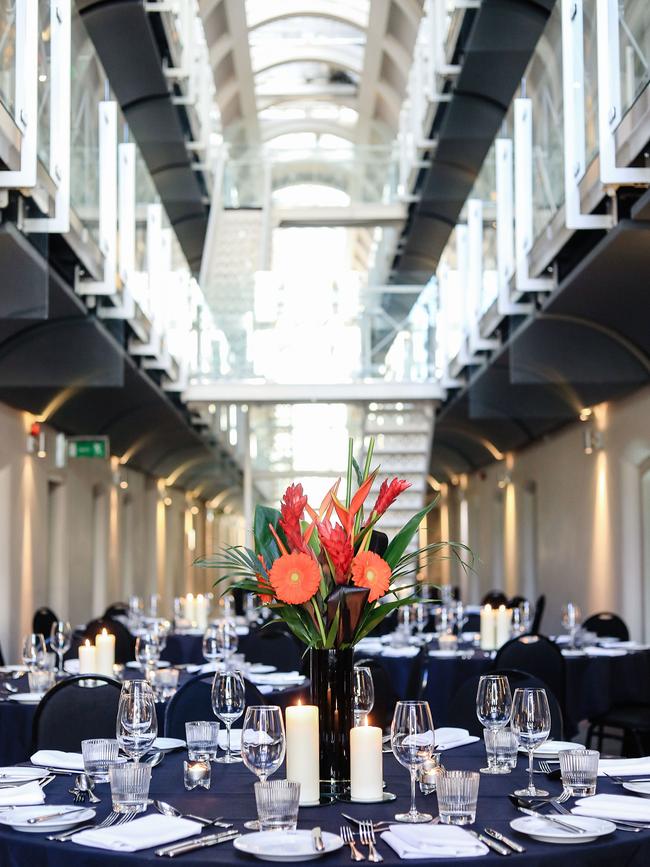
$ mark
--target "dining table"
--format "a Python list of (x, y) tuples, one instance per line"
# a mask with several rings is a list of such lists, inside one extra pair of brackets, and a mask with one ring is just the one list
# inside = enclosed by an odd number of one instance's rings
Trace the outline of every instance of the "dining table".
[[(617, 830), (592, 842), (579, 842), (569, 845), (539, 842), (512, 829), (509, 823), (520, 815), (507, 796), (525, 783), (527, 759), (520, 755), (516, 769), (507, 775), (481, 776), (476, 821), (470, 828), (480, 833), (487, 827), (500, 831), (525, 848), (525, 853), (509, 855), (506, 862), (527, 867), (645, 867), (650, 863), (650, 829), (634, 833)], [(149, 795), (151, 800), (163, 800), (184, 813), (191, 813), (212, 819), (219, 817), (244, 834), (243, 823), (256, 815), (253, 785), (255, 779), (243, 764), (213, 764), (211, 789), (186, 791), (183, 786), (183, 762), (187, 753), (183, 750), (167, 754), (161, 764), (153, 769)], [(30, 864), (51, 867), (114, 867), (160, 863), (154, 848), (131, 853), (90, 848), (74, 842), (48, 841), (45, 833), (24, 833), (0, 824), (0, 866), (5, 867), (25, 867)], [(396, 800), (377, 804), (354, 804), (338, 801), (298, 810), (298, 829), (310, 829), (318, 825), (323, 831), (339, 834), (340, 825), (349, 824), (343, 814), (362, 819), (391, 822), (395, 814), (407, 808), (409, 801), (409, 774), (390, 754), (385, 754), (383, 765), (386, 790), (396, 796)], [(231, 840), (215, 846), (185, 854), (178, 860), (185, 865), (205, 864), (236, 865), (252, 864), (255, 859), (236, 850)], [(479, 742), (442, 752), (441, 759), (446, 769), (478, 770), (485, 762), (484, 744)], [(70, 777), (59, 776), (45, 789), (47, 805), (71, 805)], [(492, 851), (478, 858), (422, 858), (429, 863), (466, 865), (480, 863), (492, 866), (506, 859)], [(94, 789), (101, 801), (96, 807), (96, 821), (101, 822), (111, 809), (110, 786), (104, 783)], [(400, 863), (399, 857), (377, 833), (377, 847), (386, 867)], [(333, 867), (341, 867), (350, 863), (350, 849), (344, 847), (322, 857)], [(438, 815), (437, 796), (417, 793), (418, 809)], [(620, 788), (606, 778), (598, 778), (598, 793), (620, 793)], [(545, 788), (558, 796), (562, 785), (541, 775)], [(368, 849), (356, 837), (357, 844), (366, 855)], [(276, 779), (284, 776), (284, 767), (276, 773)], [(215, 828), (206, 828), (201, 835), (213, 833)], [(564, 804), (570, 808), (574, 801)]]

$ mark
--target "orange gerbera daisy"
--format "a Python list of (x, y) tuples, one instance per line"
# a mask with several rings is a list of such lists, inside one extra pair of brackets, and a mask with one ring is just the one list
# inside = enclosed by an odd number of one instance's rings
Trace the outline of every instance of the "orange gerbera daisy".
[(372, 602), (385, 595), (389, 588), (391, 570), (388, 564), (374, 552), (364, 550), (355, 556), (351, 565), (353, 583), (359, 587), (366, 587), (370, 589), (368, 601)]
[(292, 604), (300, 604), (308, 601), (316, 592), (320, 584), (321, 574), (318, 565), (312, 556), (301, 552), (295, 552), (281, 556), (275, 560), (269, 573), (270, 582), (280, 600)]

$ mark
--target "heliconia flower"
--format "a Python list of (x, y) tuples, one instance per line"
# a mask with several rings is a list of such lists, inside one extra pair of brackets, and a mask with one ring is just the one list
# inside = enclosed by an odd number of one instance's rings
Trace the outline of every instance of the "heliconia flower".
[(269, 579), (278, 599), (289, 604), (301, 604), (307, 602), (317, 592), (321, 579), (321, 575), (319, 567), (313, 556), (302, 552), (295, 552), (283, 555), (274, 561), (269, 574)]
[[(263, 571), (255, 574), (259, 585), (269, 585), (269, 580), (267, 574), (266, 564), (262, 555), (258, 553), (258, 559), (262, 565)], [(260, 600), (264, 604), (270, 604), (275, 598), (271, 595), (259, 593)]]
[(352, 582), (359, 587), (366, 587), (370, 589), (368, 601), (373, 602), (387, 593), (390, 584), (391, 570), (389, 564), (375, 553), (370, 551), (362, 551), (355, 556), (352, 562)]
[(337, 584), (347, 583), (350, 566), (354, 553), (352, 544), (342, 525), (337, 524), (333, 527), (327, 519), (318, 524), (318, 533), (321, 544), (327, 553), (335, 571), (334, 578)]
[(307, 504), (307, 497), (303, 492), (302, 484), (292, 484), (286, 490), (280, 507), (281, 517), (279, 521), (279, 525), (283, 531), (291, 549), (307, 553), (308, 547), (302, 535), (300, 522)]
[(402, 492), (411, 487), (411, 483), (405, 480), (394, 478), (389, 483), (386, 479), (381, 484), (376, 503), (372, 510), (375, 515), (382, 516)]

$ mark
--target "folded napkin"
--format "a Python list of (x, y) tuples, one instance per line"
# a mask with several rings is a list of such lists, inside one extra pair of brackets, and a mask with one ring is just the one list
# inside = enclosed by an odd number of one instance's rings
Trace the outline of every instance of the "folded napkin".
[(0, 789), (0, 806), (21, 806), (36, 805), (44, 803), (45, 797), (43, 790), (36, 780), (25, 784)]
[(80, 667), (79, 663), (79, 659), (72, 658), (64, 661), (64, 669), (67, 673), (77, 675), (75, 674), (79, 674)]
[[(241, 749), (241, 739), (242, 729), (233, 729), (231, 732), (231, 749), (238, 751)], [(225, 751), (227, 743), (227, 730), (220, 728), (218, 735), (218, 746)]]
[(650, 800), (633, 796), (598, 794), (593, 796), (579, 799), (571, 812), (574, 814), (606, 819), (615, 819), (645, 822), (650, 822)]
[(249, 674), (247, 679), (256, 684), (293, 684), (302, 683), (306, 678), (297, 671), (283, 672), (276, 672), (270, 673), (259, 673), (253, 672)]
[(33, 765), (44, 767), (51, 767), (68, 770), (83, 771), (84, 767), (83, 758), (81, 753), (66, 752), (55, 750), (39, 750), (31, 756), (30, 760)]
[(403, 859), (451, 858), (456, 857), (462, 858), (480, 856), (488, 853), (488, 848), (464, 829), (454, 825), (421, 825), (414, 827), (399, 825), (391, 825), (388, 831), (382, 833), (381, 838)]
[(200, 833), (203, 827), (200, 823), (180, 818), (151, 814), (121, 826), (83, 831), (73, 836), (72, 841), (78, 844), (103, 849), (126, 852), (132, 852), (168, 844)]
[(596, 657), (618, 657), (627, 655), (628, 650), (609, 647), (599, 647), (591, 646), (584, 648), (584, 651), (587, 656)]
[(630, 759), (603, 759), (599, 761), (598, 771), (600, 776), (604, 776), (605, 774), (617, 776), (650, 776), (650, 756)]
[(414, 646), (407, 646), (403, 647), (385, 647), (382, 651), (382, 655), (386, 657), (393, 657), (397, 658), (402, 657), (415, 657), (419, 652), (419, 648)]
[(468, 730), (450, 727), (442, 727), (435, 730), (435, 739), (436, 749), (443, 751), (470, 744), (477, 742), (479, 738), (475, 736), (470, 736)]
[(273, 685), (258, 685), (258, 691), (263, 695), (267, 695), (271, 694), (276, 691)]

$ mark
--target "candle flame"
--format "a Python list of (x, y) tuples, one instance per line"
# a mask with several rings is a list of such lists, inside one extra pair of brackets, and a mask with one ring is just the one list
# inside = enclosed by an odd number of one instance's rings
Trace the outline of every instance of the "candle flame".
[(88, 639), (86, 639), (85, 644), (86, 647), (90, 647), (90, 640)]
[(102, 630), (102, 636), (106, 636), (108, 635), (107, 630), (105, 627)]

